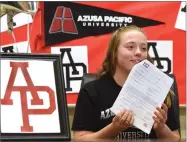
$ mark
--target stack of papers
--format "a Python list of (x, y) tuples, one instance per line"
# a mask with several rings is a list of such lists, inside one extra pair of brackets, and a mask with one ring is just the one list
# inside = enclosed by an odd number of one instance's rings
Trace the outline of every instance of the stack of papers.
[(111, 106), (111, 111), (115, 114), (119, 113), (121, 110), (126, 109), (132, 110), (134, 114), (134, 121), (133, 125), (148, 134), (150, 134), (150, 132), (154, 123), (154, 121), (152, 117), (154, 115), (154, 111), (156, 111), (156, 107), (161, 105), (164, 101), (174, 80), (160, 70), (147, 60), (145, 60), (135, 65), (129, 74), (129, 75), (119, 94), (112, 107)]

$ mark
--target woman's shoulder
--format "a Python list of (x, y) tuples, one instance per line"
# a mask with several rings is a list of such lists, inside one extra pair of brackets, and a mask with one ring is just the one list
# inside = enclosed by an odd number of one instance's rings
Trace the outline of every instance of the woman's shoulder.
[(109, 81), (110, 79), (111, 81), (111, 77), (108, 75), (103, 75), (105, 76), (97, 77), (94, 79), (84, 84), (81, 88), (84, 89), (88, 90), (92, 89), (96, 89), (97, 90), (102, 87), (103, 89), (106, 85), (107, 88), (109, 86), (107, 85)]

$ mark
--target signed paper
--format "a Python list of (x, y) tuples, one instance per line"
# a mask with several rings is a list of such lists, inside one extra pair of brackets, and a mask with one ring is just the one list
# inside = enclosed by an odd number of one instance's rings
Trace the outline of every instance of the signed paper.
[(168, 93), (170, 88), (173, 83), (173, 79), (166, 75), (147, 60), (145, 60), (135, 65), (131, 71), (116, 100), (111, 108), (111, 111), (115, 114), (119, 113), (121, 109), (122, 110), (125, 109), (129, 109), (133, 111), (135, 120), (134, 121), (133, 125), (148, 134), (150, 134), (150, 132), (154, 123), (154, 121), (152, 117), (153, 116), (157, 106), (161, 106), (161, 105), (164, 101)]

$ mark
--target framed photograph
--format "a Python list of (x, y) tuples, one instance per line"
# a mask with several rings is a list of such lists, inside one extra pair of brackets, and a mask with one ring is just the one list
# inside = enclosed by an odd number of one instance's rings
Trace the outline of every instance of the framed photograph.
[(1, 97), (0, 104), (1, 112), (0, 110), (1, 128), (0, 130), (1, 134), (1, 140), (56, 140), (67, 141), (71, 140), (68, 111), (67, 106), (63, 72), (62, 66), (61, 55), (55, 54), (41, 54), (7, 53), (0, 53), (0, 77)]

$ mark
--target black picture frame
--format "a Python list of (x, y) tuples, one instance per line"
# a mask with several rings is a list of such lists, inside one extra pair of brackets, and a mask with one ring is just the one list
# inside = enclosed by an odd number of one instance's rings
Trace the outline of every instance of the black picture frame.
[[(1, 134), (0, 135), (0, 140), (3, 141), (9, 140), (12, 141), (25, 141), (29, 140), (38, 141), (44, 141), (48, 140), (53, 141), (57, 140), (64, 141), (70, 141), (71, 139), (71, 134), (70, 130), (69, 119), (67, 103), (66, 94), (64, 84), (64, 79), (62, 66), (61, 55), (57, 54), (47, 54), (19, 53), (0, 53), (0, 61), (4, 60), (8, 60), (15, 61), (19, 60), (23, 61), (26, 60), (31, 61), (29, 60), (40, 61), (48, 61), (53, 62), (54, 71), (54, 75), (56, 86), (56, 90), (57, 104), (56, 109), (58, 106), (59, 121), (60, 129), (60, 133), (12, 133), (1, 133), (2, 129), (0, 129)], [(1, 68), (1, 63), (0, 66)]]

